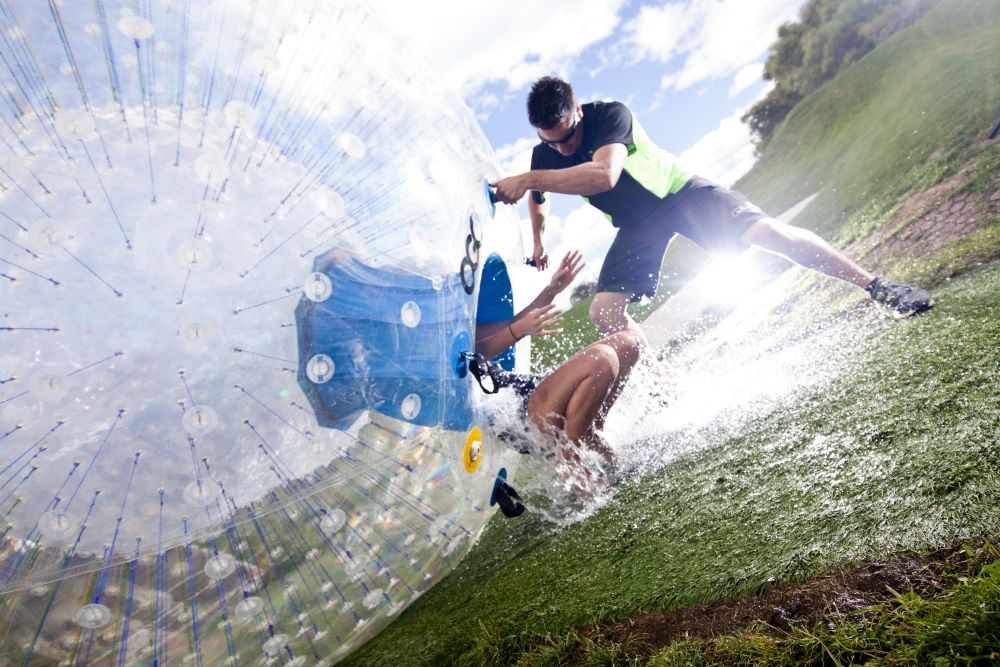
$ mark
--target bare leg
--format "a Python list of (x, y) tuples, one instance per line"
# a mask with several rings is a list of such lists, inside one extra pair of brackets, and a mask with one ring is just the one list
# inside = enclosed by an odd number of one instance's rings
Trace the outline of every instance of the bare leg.
[(632, 332), (638, 339), (643, 346), (648, 345), (645, 337), (638, 325), (628, 315), (626, 309), (630, 294), (618, 292), (599, 292), (594, 297), (589, 310), (590, 317), (595, 326), (605, 335), (610, 335), (622, 331)]
[(601, 342), (612, 347), (618, 357), (619, 371), (614, 383), (594, 420), (594, 428), (603, 429), (606, 416), (622, 392), (632, 370), (640, 357), (640, 353), (645, 344), (645, 340), (631, 331), (626, 331), (614, 334), (606, 338)]
[(816, 234), (808, 230), (783, 223), (771, 218), (765, 218), (752, 225), (741, 237), (742, 241), (773, 253), (779, 254), (805, 267), (842, 280), (864, 289), (873, 281), (874, 275), (862, 268), (830, 245)]
[[(543, 430), (560, 431), (569, 441), (593, 448), (609, 461), (613, 460), (612, 450), (594, 433), (595, 423), (600, 429), (607, 413), (620, 394), (634, 365), (638, 359), (641, 344), (633, 332), (619, 332), (585, 349), (563, 364), (541, 382), (528, 400), (528, 413), (534, 423)], [(579, 460), (575, 451), (564, 451), (564, 455), (570, 460)]]
[(613, 348), (602, 343), (597, 343), (588, 347), (560, 366), (542, 381), (528, 399), (528, 413), (537, 426), (544, 429), (557, 429), (563, 432), (567, 439), (575, 443), (589, 429), (615, 381), (619, 368), (617, 356)]
[(611, 447), (597, 431), (603, 431), (606, 417), (622, 392), (633, 368), (639, 357), (644, 343), (631, 331), (616, 333), (602, 341), (615, 349), (619, 362), (619, 373), (608, 394), (600, 408), (590, 428), (581, 439), (581, 444), (599, 453), (609, 463), (615, 463), (615, 456)]

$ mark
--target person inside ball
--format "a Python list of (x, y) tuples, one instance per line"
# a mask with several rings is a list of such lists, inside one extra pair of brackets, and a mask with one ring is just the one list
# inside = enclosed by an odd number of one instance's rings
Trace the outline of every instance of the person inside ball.
[(484, 265), (476, 318), (476, 352), (488, 362), (490, 375), (498, 388), (509, 387), (521, 398), (521, 413), (532, 426), (557, 443), (557, 450), (566, 462), (575, 466), (581, 462), (580, 447), (596, 450), (610, 465), (615, 462), (614, 452), (601, 435), (607, 415), (620, 395), (633, 368), (639, 359), (642, 342), (634, 332), (627, 330), (615, 332), (581, 350), (545, 376), (514, 373), (514, 345), (528, 336), (552, 336), (560, 333), (564, 313), (553, 303), (556, 296), (568, 287), (584, 266), (581, 255), (577, 250), (564, 255), (548, 283), (527, 306), (515, 314), (509, 277), (503, 260), (495, 254), (489, 256)]

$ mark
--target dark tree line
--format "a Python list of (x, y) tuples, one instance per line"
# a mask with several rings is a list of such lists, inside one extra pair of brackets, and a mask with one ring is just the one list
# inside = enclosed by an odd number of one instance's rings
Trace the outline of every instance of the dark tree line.
[(741, 119), (751, 127), (758, 150), (763, 150), (783, 120), (798, 102), (871, 50), (879, 43), (913, 22), (939, 0), (810, 0), (801, 8), (799, 22), (782, 24), (765, 65), (764, 78), (775, 83), (773, 90), (746, 113)]
[(570, 297), (570, 304), (575, 305), (590, 296), (596, 293), (596, 281), (578, 283), (571, 292)]

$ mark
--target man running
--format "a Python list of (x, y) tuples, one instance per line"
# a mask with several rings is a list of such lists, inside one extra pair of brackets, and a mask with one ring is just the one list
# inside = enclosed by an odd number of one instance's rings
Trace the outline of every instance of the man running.
[(933, 305), (929, 294), (919, 287), (886, 280), (863, 269), (811, 231), (785, 224), (766, 215), (744, 196), (684, 170), (675, 157), (652, 143), (628, 108), (620, 102), (577, 103), (570, 84), (555, 77), (545, 77), (534, 83), (527, 101), (529, 122), (536, 128), (540, 143), (534, 147), (530, 171), (493, 182), (499, 201), (514, 205), (530, 190), (529, 209), (534, 239), (533, 260), (540, 271), (548, 265), (542, 237), (549, 204), (545, 193), (579, 194), (603, 212), (618, 230), (602, 266), (590, 312), (591, 321), (606, 335), (627, 329), (642, 334), (625, 310), (628, 303), (655, 294), (666, 247), (675, 233), (683, 235), (711, 253), (739, 251), (754, 246), (783, 256), (805, 267), (845, 281), (865, 290), (871, 298), (904, 316), (926, 311)]

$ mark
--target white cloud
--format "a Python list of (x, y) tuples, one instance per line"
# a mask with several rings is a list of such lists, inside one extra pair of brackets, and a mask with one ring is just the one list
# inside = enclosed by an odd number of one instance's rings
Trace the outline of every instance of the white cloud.
[[(552, 215), (547, 221), (544, 241), (546, 253), (549, 257), (550, 267), (548, 271), (540, 272), (530, 267), (511, 268), (510, 274), (515, 294), (524, 299), (523, 305), (531, 300), (549, 282), (553, 270), (568, 252), (576, 250), (581, 252), (585, 266), (573, 284), (596, 280), (606, 254), (613, 240), (616, 231), (601, 212), (588, 204), (583, 204), (569, 213), (564, 220)], [(525, 256), (532, 252), (530, 221), (524, 218), (521, 222)], [(572, 284), (557, 299), (556, 304), (563, 308), (569, 308), (569, 297), (573, 288)]]
[(401, 2), (397, 0), (373, 0), (374, 4), (396, 28), (408, 35), (413, 44), (456, 91), (468, 97), (490, 82), (503, 82), (508, 89), (517, 89), (546, 74), (567, 72), (574, 58), (590, 46), (612, 35), (620, 20), (618, 16), (625, 0), (548, 0), (543, 3), (474, 3), (461, 0), (430, 0), (426, 2)]
[(747, 109), (739, 109), (732, 115), (722, 120), (717, 128), (708, 133), (679, 156), (682, 164), (699, 175), (729, 187), (755, 164), (756, 159), (749, 129), (739, 118)]
[(755, 62), (740, 69), (735, 75), (729, 90), (729, 96), (734, 97), (758, 81), (762, 80), (763, 66), (762, 62)]
[(660, 88), (665, 89), (669, 89), (674, 87), (676, 82), (679, 78), (679, 73), (674, 73), (672, 74), (664, 75), (661, 79), (660, 84)]
[(533, 148), (538, 142), (538, 138), (521, 138), (512, 143), (496, 148), (496, 156), (501, 166), (501, 173), (508, 175), (516, 174), (528, 171), (530, 167), (531, 157)]
[(783, 23), (794, 20), (804, 0), (692, 0), (686, 5), (670, 1), (657, 6), (643, 6), (635, 17), (624, 26), (625, 40), (614, 48), (625, 55), (625, 59), (632, 63), (649, 59), (666, 63), (677, 57), (684, 58), (680, 68), (665, 75), (661, 81), (661, 87), (682, 90), (701, 82), (731, 76), (760, 59), (775, 40), (777, 28)]
[(666, 62), (683, 50), (685, 38), (698, 22), (700, 11), (693, 5), (686, 6), (672, 2), (659, 7), (647, 5), (641, 7), (637, 15), (624, 26), (626, 38), (621, 46), (628, 54), (628, 60), (633, 63), (648, 59)]
[(500, 97), (492, 93), (484, 93), (476, 96), (471, 102), (471, 106), (476, 109), (478, 114), (484, 114), (497, 108), (501, 102)]

